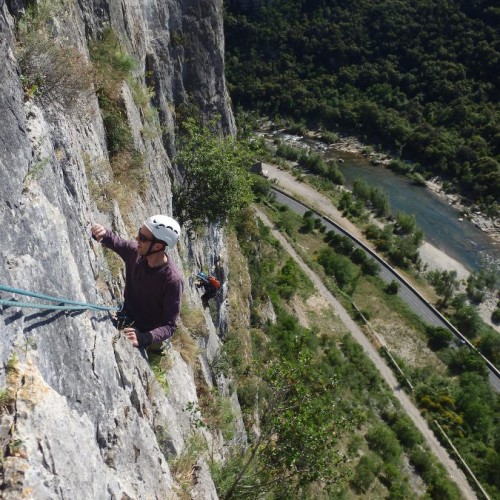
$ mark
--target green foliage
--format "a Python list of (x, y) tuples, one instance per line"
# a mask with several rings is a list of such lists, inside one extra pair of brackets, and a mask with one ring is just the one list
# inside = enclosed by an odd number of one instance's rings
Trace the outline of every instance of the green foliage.
[(454, 351), (449, 364), (450, 369), (455, 373), (473, 372), (479, 374), (484, 377), (487, 377), (488, 371), (485, 363), (481, 356), (476, 352), (465, 346), (464, 346)]
[(442, 306), (446, 306), (459, 286), (459, 282), (457, 279), (457, 272), (444, 270), (442, 271), (436, 270), (428, 273), (427, 276), (428, 281), (432, 284), (437, 294), (441, 296), (442, 300), (440, 302)]
[(410, 461), (417, 471), (424, 479), (429, 486), (428, 491), (430, 498), (437, 500), (440, 499), (459, 500), (461, 495), (456, 485), (447, 480), (446, 475), (441, 466), (436, 464), (432, 455), (428, 451), (421, 448), (417, 448), (410, 453)]
[(457, 310), (451, 319), (460, 332), (470, 339), (476, 338), (481, 332), (483, 328), (483, 324), (478, 312), (473, 306), (465, 305)]
[(482, 373), (476, 373), (472, 370), (462, 374), (459, 379), (460, 389), (457, 394), (456, 403), (458, 411), (463, 415), (464, 423), (475, 438), (481, 440), (485, 443), (491, 443), (495, 435), (495, 396), (487, 379)]
[(399, 441), (404, 447), (408, 449), (412, 449), (421, 444), (423, 441), (422, 435), (418, 431), (413, 422), (408, 416), (404, 415), (396, 419), (391, 425), (392, 430), (396, 433)]
[(328, 248), (320, 250), (318, 257), (318, 261), (323, 267), (326, 274), (334, 276), (339, 287), (348, 293), (352, 293), (353, 292), (360, 274), (359, 268), (352, 263), (347, 257), (338, 254)]
[(248, 143), (240, 142), (233, 137), (222, 137), (216, 130), (214, 121), (207, 126), (199, 124), (194, 118), (188, 118), (183, 124), (175, 160), (183, 180), (173, 188), (174, 211), (181, 224), (188, 224), (199, 226), (205, 223), (224, 223), (235, 220), (240, 212), (252, 199), (248, 170), (253, 162), (253, 153)]
[(315, 223), (313, 218), (311, 217), (304, 217), (304, 220), (300, 230), (303, 233), (308, 233), (312, 232), (315, 228)]
[(300, 339), (294, 346), (293, 351), (288, 353), (289, 358), (275, 353), (263, 377), (266, 384), (266, 404), (261, 411), (261, 433), (254, 444), (247, 450), (241, 467), (235, 475), (232, 482), (222, 494), (227, 499), (239, 496), (239, 492), (243, 493), (250, 478), (254, 476), (253, 495), (273, 492), (279, 496), (285, 494), (294, 496), (299, 488), (316, 481), (328, 479), (333, 470), (332, 466), (339, 461), (335, 443), (335, 430), (342, 426), (335, 420), (331, 398), (335, 391), (336, 383), (325, 376), (312, 362), (311, 354), (307, 348), (301, 347)]
[(279, 218), (277, 222), (277, 227), (282, 231), (286, 232), (291, 237), (298, 228), (300, 224), (300, 217), (285, 206), (282, 206), (283, 208), (280, 207), (280, 211)]
[(364, 232), (367, 239), (372, 240), (376, 239), (380, 236), (381, 232), (381, 230), (377, 225), (373, 224), (370, 224), (365, 228)]
[(11, 392), (7, 389), (1, 389), (0, 392), (0, 415), (5, 412), (8, 412), (10, 408), (14, 401), (14, 399), (12, 396)]
[[(413, 176), (420, 181), (429, 174), (441, 176), (464, 194), (497, 210), (500, 193), (500, 173), (498, 157), (498, 118), (500, 111), (495, 93), (496, 63), (499, 57), (496, 10), (487, 2), (404, 2), (396, 6), (391, 0), (376, 2), (322, 2), (279, 0), (265, 3), (248, 12), (242, 11), (240, 2), (229, 3), (225, 20), (227, 75), (232, 98), (236, 105), (274, 117), (280, 116), (299, 124), (293, 130), (300, 134), (305, 125), (326, 131), (354, 133), (365, 140), (392, 150), (402, 157), (390, 167), (405, 173), (413, 168)], [(410, 158), (413, 162), (411, 167), (404, 162)]]
[(411, 214), (407, 214), (403, 212), (398, 212), (396, 215), (396, 219), (395, 232), (399, 234), (409, 235), (415, 232), (416, 228), (416, 220), (415, 216)]
[(168, 394), (169, 388), (167, 375), (168, 365), (168, 360), (166, 356), (158, 355), (153, 353), (149, 353), (149, 364), (157, 382), (159, 383), (165, 393)]
[(276, 283), (278, 292), (281, 297), (288, 300), (299, 290), (303, 293), (307, 290), (309, 295), (314, 289), (308, 278), (305, 277), (299, 267), (293, 259), (289, 258), (285, 263), (277, 277)]
[(181, 454), (172, 459), (169, 463), (170, 470), (177, 483), (179, 483), (186, 494), (192, 481), (192, 477), (193, 469), (200, 456), (207, 449), (207, 444), (202, 434), (200, 433), (195, 433), (188, 440), (185, 448)]
[(393, 431), (384, 424), (380, 423), (372, 428), (367, 435), (367, 440), (371, 449), (377, 453), (386, 462), (397, 462), (400, 458), (401, 452), (401, 448), (397, 438)]
[[(360, 216), (362, 212), (359, 207), (364, 205), (367, 210), (374, 211), (378, 217), (384, 217), (388, 215), (390, 211), (390, 207), (387, 194), (381, 191), (379, 188), (370, 186), (365, 182), (359, 179), (354, 180), (352, 194), (347, 192), (343, 193), (339, 205), (339, 209), (344, 210), (348, 213), (354, 216)], [(353, 203), (353, 199), (357, 199), (359, 203)]]
[(408, 178), (411, 180), (414, 185), (425, 187), (427, 185), (426, 180), (423, 176), (423, 175), (417, 172), (412, 173), (408, 174)]
[(482, 269), (478, 272), (475, 272), (470, 274), (467, 279), (466, 292), (469, 299), (472, 303), (477, 304), (481, 303), (485, 296), (487, 290), (493, 290), (498, 280), (498, 272)]
[(271, 189), (270, 182), (266, 179), (260, 176), (252, 176), (252, 181), (251, 188), (254, 194), (257, 201), (259, 201), (262, 199), (266, 199), (271, 194)]
[(409, 173), (412, 169), (411, 165), (408, 164), (400, 160), (394, 159), (396, 160), (391, 160), (388, 166), (390, 169), (396, 172), (400, 173), (405, 174)]
[(361, 269), (363, 273), (363, 274), (368, 275), (374, 276), (378, 275), (378, 274), (380, 270), (380, 266), (376, 260), (370, 258), (361, 264)]
[(449, 346), (450, 343), (453, 338), (453, 334), (447, 328), (441, 327), (434, 327), (429, 325), (426, 330), (428, 337), (428, 344), (433, 350), (437, 350), (442, 349)]
[(299, 166), (306, 170), (332, 182), (337, 185), (342, 185), (344, 182), (344, 178), (335, 161), (325, 161), (321, 154), (312, 152), (300, 151), (297, 158)]
[(394, 265), (404, 268), (407, 268), (416, 263), (418, 259), (418, 248), (421, 244), (423, 240), (423, 233), (417, 229), (417, 232), (413, 234), (396, 237), (390, 241), (390, 245), (386, 252)]
[(122, 49), (117, 35), (110, 27), (103, 31), (101, 38), (94, 40), (90, 43), (90, 54), (95, 70), (95, 80), (98, 99), (106, 132), (107, 146), (109, 153), (115, 181), (140, 194), (145, 192), (147, 185), (147, 172), (144, 165), (145, 161), (144, 155), (134, 147), (134, 143), (125, 105), (120, 94), (121, 87), (126, 80), (134, 89), (139, 85), (134, 79), (132, 73), (136, 65), (135, 60)]
[(198, 388), (200, 405), (202, 418), (198, 426), (209, 428), (213, 434), (219, 430), (226, 441), (230, 441), (234, 436), (236, 428), (234, 415), (230, 398), (221, 395), (216, 388), (209, 389), (205, 388), (201, 391)]
[[(477, 346), (481, 353), (494, 364), (499, 367), (500, 363), (500, 333), (493, 331), (489, 331), (482, 335)], [(500, 308), (496, 310), (500, 312)]]
[[(428, 459), (428, 469), (421, 467), (429, 497), (459, 498), (457, 491), (434, 460), (430, 451), (422, 448), (422, 437), (408, 418), (399, 414), (390, 397), (386, 394), (377, 369), (366, 358), (361, 347), (347, 335), (340, 339), (324, 335), (317, 337), (303, 326), (289, 313), (290, 308), (277, 290), (277, 283), (287, 261), (279, 246), (270, 237), (269, 232), (261, 225), (258, 237), (253, 231), (250, 241), (245, 237), (246, 255), (249, 260), (252, 288), (254, 328), (260, 325), (261, 331), (253, 336), (254, 356), (262, 362), (268, 362), (279, 355), (292, 361), (297, 357), (296, 345), (300, 345), (313, 355), (315, 366), (325, 374), (339, 380), (334, 398), (336, 417), (347, 415), (350, 422), (362, 430), (357, 441), (346, 445), (354, 475), (350, 480), (350, 486), (355, 493), (379, 495), (382, 491), (390, 498), (411, 498), (416, 495), (401, 465), (401, 446), (409, 454), (421, 450)], [(435, 419), (443, 426), (477, 473), (492, 483), (496, 461), (492, 433), (497, 397), (489, 395), (487, 378), (483, 373), (484, 363), (478, 363), (477, 354), (471, 361), (466, 354), (471, 351), (444, 347), (449, 335), (442, 339), (438, 329), (435, 341), (439, 357), (450, 366), (450, 375), (436, 376), (430, 366), (414, 372), (416, 399), (422, 411), (431, 421)], [(255, 481), (260, 475), (260, 468), (249, 467), (240, 481), (236, 496), (243, 498), (263, 487), (262, 495), (278, 498), (306, 497), (311, 491), (314, 498), (330, 494), (337, 498), (346, 482), (328, 488), (321, 483), (304, 486), (301, 490), (294, 489), (283, 479), (284, 487), (266, 491), (262, 485), (256, 485)], [(248, 384), (239, 384), (247, 419), (247, 429), (253, 425), (255, 401), (259, 401), (259, 407), (267, 403), (269, 395), (267, 384), (259, 383), (259, 377), (251, 377)], [(356, 268), (363, 259), (362, 254), (350, 247), (333, 230), (324, 235), (324, 248), (338, 257), (348, 258), (342, 254), (335, 254), (333, 248), (350, 256), (348, 262)], [(258, 317), (259, 304), (271, 298), (276, 316), (276, 324), (264, 324)], [(292, 239), (311, 240), (311, 235), (299, 236), (298, 229), (305, 219), (311, 219), (311, 214), (307, 212), (303, 218), (295, 216), (290, 227)], [(244, 467), (246, 462), (234, 455), (227, 471), (233, 479)], [(270, 214), (275, 218), (291, 211), (278, 209)], [(387, 297), (392, 307), (397, 307), (398, 297)], [(361, 457), (368, 456), (376, 458), (377, 466)], [(367, 452), (363, 437), (365, 432), (371, 450)], [(467, 404), (467, 391), (471, 392), (471, 403)], [(231, 480), (225, 475), (224, 484), (230, 484)], [(477, 390), (469, 390), (470, 384), (477, 386)], [(466, 379), (472, 375), (477, 377), (476, 381)], [(393, 235), (391, 226), (385, 233)], [(383, 425), (379, 419), (380, 415), (387, 425)], [(429, 330), (429, 337), (436, 333)]]
[(398, 293), (400, 286), (398, 282), (394, 280), (392, 280), (386, 287), (385, 291), (390, 295), (395, 295)]
[(353, 479), (351, 481), (353, 488), (360, 493), (366, 493), (371, 487), (383, 465), (381, 459), (373, 452), (362, 456), (355, 468)]
[(98, 95), (103, 93), (113, 100), (116, 100), (123, 82), (127, 80), (136, 66), (135, 60), (122, 48), (119, 40), (112, 28), (105, 28), (99, 39), (92, 40), (89, 45), (91, 58), (96, 72), (96, 82)]
[(76, 47), (72, 47), (67, 41), (59, 42), (54, 35), (54, 17), (64, 17), (64, 12), (53, 1), (43, 0), (37, 3), (30, 4), (18, 22), (16, 35), (17, 39), (16, 53), (21, 73), (21, 81), (27, 99), (34, 98), (46, 105), (56, 103), (68, 109), (72, 109), (90, 94), (92, 83), (92, 68), (83, 55)]
[(294, 147), (289, 145), (282, 141), (278, 141), (276, 151), (276, 155), (288, 160), (293, 161), (297, 161), (301, 152), (300, 149)]

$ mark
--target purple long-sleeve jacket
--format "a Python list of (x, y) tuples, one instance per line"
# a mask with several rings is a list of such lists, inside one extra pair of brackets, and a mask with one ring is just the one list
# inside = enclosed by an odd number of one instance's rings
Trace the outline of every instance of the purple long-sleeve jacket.
[(138, 338), (140, 345), (147, 345), (165, 340), (172, 336), (176, 327), (179, 317), (183, 284), (182, 276), (170, 257), (166, 264), (160, 267), (154, 268), (149, 267), (146, 258), (141, 256), (137, 253), (137, 242), (125, 240), (107, 229), (101, 243), (115, 252), (124, 260), (126, 268), (126, 279), (124, 295), (124, 309), (128, 316), (134, 320), (133, 327), (142, 332), (149, 332), (150, 335), (141, 335), (141, 339)]

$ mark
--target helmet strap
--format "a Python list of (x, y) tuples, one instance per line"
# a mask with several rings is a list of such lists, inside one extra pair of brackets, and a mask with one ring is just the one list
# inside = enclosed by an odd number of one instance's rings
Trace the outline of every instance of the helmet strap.
[(148, 251), (145, 255), (145, 257), (146, 257), (153, 254), (161, 252), (164, 252), (166, 247), (162, 248), (164, 249), (154, 250), (153, 252), (152, 248), (155, 243), (163, 243), (157, 240), (153, 240), (150, 244), (149, 250)]

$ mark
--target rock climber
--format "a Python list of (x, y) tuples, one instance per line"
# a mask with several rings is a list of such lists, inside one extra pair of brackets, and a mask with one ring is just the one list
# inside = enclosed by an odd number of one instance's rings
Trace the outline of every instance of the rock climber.
[(213, 276), (206, 276), (204, 272), (199, 272), (195, 275), (199, 280), (195, 282), (196, 288), (203, 288), (205, 293), (201, 296), (202, 304), (204, 308), (208, 307), (208, 301), (216, 296), (220, 287), (220, 282)]
[(120, 325), (124, 327), (124, 333), (133, 346), (140, 348), (146, 358), (144, 349), (152, 344), (158, 344), (168, 339), (173, 335), (179, 317), (183, 284), (182, 275), (166, 252), (175, 247), (180, 235), (180, 225), (172, 218), (165, 215), (155, 215), (148, 218), (139, 229), (135, 241), (125, 240), (99, 224), (93, 224), (91, 229), (93, 238), (118, 254), (125, 261), (126, 273), (123, 308), (118, 315)]

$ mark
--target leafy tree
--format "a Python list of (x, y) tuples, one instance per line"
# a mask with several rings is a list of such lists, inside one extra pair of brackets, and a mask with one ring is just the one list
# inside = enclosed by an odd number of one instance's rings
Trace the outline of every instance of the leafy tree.
[(395, 462), (399, 460), (401, 455), (401, 448), (397, 438), (393, 431), (384, 424), (382, 423), (374, 426), (367, 434), (367, 440), (371, 449), (378, 453), (384, 461)]
[(418, 256), (418, 245), (414, 238), (406, 235), (407, 236), (396, 237), (392, 240), (392, 244), (388, 249), (388, 253), (389, 257), (394, 264), (403, 268), (407, 268), (412, 263), (416, 263)]
[(386, 287), (385, 291), (390, 295), (395, 295), (398, 293), (400, 286), (398, 282), (394, 280), (392, 280)]
[(381, 232), (380, 228), (374, 224), (371, 224), (366, 227), (364, 231), (366, 236), (369, 240), (378, 238)]
[(300, 232), (304, 233), (308, 233), (312, 232), (315, 228), (315, 222), (313, 217), (306, 217), (304, 216), (302, 225), (300, 228)]
[(353, 185), (352, 191), (354, 196), (364, 201), (370, 200), (371, 196), (371, 189), (369, 185), (365, 182), (359, 179), (355, 179)]
[(343, 211), (345, 210), (349, 210), (353, 204), (352, 193), (347, 191), (344, 191), (341, 196), (338, 206), (339, 210)]
[(270, 184), (268, 180), (260, 176), (254, 176), (252, 179), (252, 184), (251, 188), (257, 199), (263, 198), (267, 198), (271, 192)]
[(367, 257), (366, 253), (363, 249), (359, 248), (356, 248), (352, 253), (350, 257), (352, 261), (356, 264), (362, 264), (366, 262), (368, 258)]
[(377, 188), (372, 188), (370, 195), (370, 199), (377, 216), (384, 217), (388, 215), (390, 211), (390, 207), (388, 197), (388, 195), (384, 193)]
[(286, 232), (290, 236), (292, 236), (294, 231), (297, 229), (299, 219), (297, 215), (290, 210), (286, 209), (281, 211), (277, 225), (279, 229)]
[(416, 219), (414, 215), (409, 214), (402, 212), (398, 212), (396, 215), (396, 221), (395, 232), (399, 234), (403, 234), (408, 235), (413, 233), (416, 229)]
[(260, 408), (260, 434), (246, 452), (239, 470), (223, 495), (226, 499), (237, 497), (240, 486), (245, 485), (249, 478), (253, 478), (253, 494), (263, 494), (280, 488), (282, 494), (286, 488), (286, 493), (293, 496), (299, 488), (316, 481), (326, 479), (333, 471), (335, 464), (339, 462), (335, 433), (343, 425), (336, 421), (330, 394), (335, 391), (335, 383), (325, 378), (307, 350), (300, 347), (300, 340), (296, 346), (298, 350), (292, 359), (286, 359), (277, 353), (273, 356), (273, 360), (264, 376), (266, 396), (266, 404)]
[(355, 469), (353, 478), (351, 481), (353, 488), (360, 493), (366, 493), (372, 485), (382, 467), (382, 462), (378, 456), (372, 452), (361, 457)]
[(444, 270), (442, 271), (436, 270), (428, 273), (427, 277), (429, 281), (433, 286), (436, 291), (442, 298), (441, 304), (444, 308), (448, 304), (454, 293), (459, 288), (459, 282), (457, 279), (457, 272)]
[(473, 372), (477, 373), (484, 377), (487, 377), (487, 368), (485, 362), (477, 352), (467, 347), (464, 346), (454, 351), (448, 366), (454, 373)]
[(332, 275), (334, 276), (339, 287), (345, 290), (353, 290), (360, 273), (359, 270), (349, 259), (342, 255), (338, 255), (329, 248), (326, 248), (321, 250), (318, 256), (318, 261), (323, 267), (328, 275)]
[(429, 340), (428, 342), (430, 347), (435, 350), (443, 349), (443, 348), (447, 347), (453, 338), (453, 334), (446, 328), (442, 327), (436, 327), (428, 326), (426, 330)]
[(200, 225), (204, 223), (223, 223), (236, 218), (241, 209), (251, 201), (250, 179), (247, 169), (253, 164), (252, 152), (249, 146), (232, 137), (223, 137), (216, 132), (215, 123), (211, 122), (208, 126), (203, 126), (193, 118), (189, 118), (184, 122), (175, 162), (182, 178), (181, 182), (175, 185), (173, 191), (174, 211), (181, 224)]
[(401, 444), (403, 444), (406, 448), (411, 449), (418, 445), (422, 443), (422, 436), (415, 426), (411, 419), (406, 416), (400, 416), (391, 426), (392, 430), (395, 432)]
[(492, 322), (496, 324), (500, 324), (500, 308), (496, 308), (493, 312), (491, 316), (491, 318)]
[(289, 258), (281, 270), (279, 274), (276, 282), (280, 296), (286, 299), (290, 299), (295, 293), (299, 287), (300, 283), (300, 271), (297, 265), (293, 259)]
[(464, 422), (475, 435), (476, 437), (481, 436), (484, 442), (488, 442), (494, 431), (494, 401), (495, 399), (488, 381), (483, 375), (469, 371), (464, 373), (460, 377), (460, 390), (456, 399), (457, 409), (463, 416)]
[(361, 265), (361, 269), (364, 274), (368, 275), (375, 276), (379, 273), (380, 269), (380, 264), (379, 266), (378, 262), (373, 259), (369, 258)]
[(463, 334), (470, 339), (474, 339), (481, 333), (483, 324), (478, 312), (475, 308), (471, 306), (466, 305), (456, 311), (452, 318), (455, 325), (459, 330)]
[(485, 357), (497, 366), (500, 365), (500, 333), (490, 330), (483, 334), (480, 339), (478, 344), (478, 348)]

